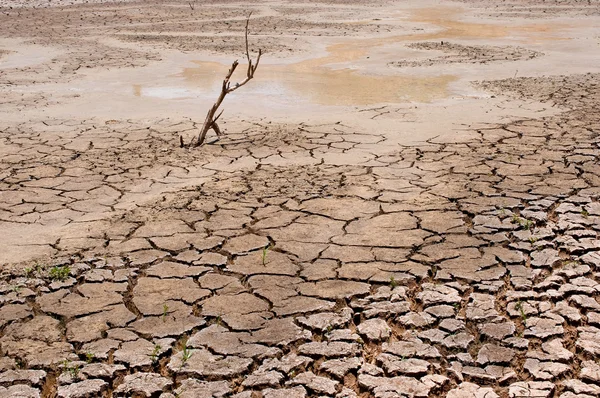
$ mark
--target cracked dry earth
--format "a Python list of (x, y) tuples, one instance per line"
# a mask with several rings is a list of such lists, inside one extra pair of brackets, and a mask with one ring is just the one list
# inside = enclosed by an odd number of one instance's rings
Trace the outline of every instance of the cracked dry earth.
[[(191, 120), (173, 117), (151, 120), (52, 119), (0, 123), (0, 225), (5, 251), (0, 286), (0, 397), (240, 397), (446, 397), (450, 398), (539, 397), (584, 398), (600, 396), (600, 108), (600, 74), (480, 81), (486, 91), (522, 100), (537, 101), (563, 110), (553, 116), (518, 120), (466, 131), (459, 138), (448, 136), (413, 145), (390, 144), (386, 135), (359, 131), (342, 123), (283, 125), (266, 120), (229, 122), (227, 138), (193, 151), (175, 147), (180, 135), (190, 138), (199, 127)], [(464, 55), (465, 46), (454, 46), (450, 62), (481, 62), (477, 52)], [(521, 49), (516, 57), (538, 56)]]
[[(600, 314), (598, 272), (600, 265), (600, 198), (598, 74), (531, 80), (524, 78), (490, 83), (490, 89), (553, 102), (572, 110), (557, 116), (524, 120), (476, 131), (461, 143), (431, 142), (377, 155), (385, 138), (348, 132), (342, 124), (290, 127), (257, 124), (195, 152), (166, 146), (192, 125), (159, 119), (148, 128), (126, 123), (30, 124), (1, 128), (3, 145), (13, 148), (14, 156), (3, 159), (3, 219), (45, 225), (59, 219), (72, 219), (72, 233), (48, 244), (50, 259), (3, 273), (1, 312), (2, 396), (119, 396), (202, 397), (302, 396), (591, 397), (600, 395)], [(153, 189), (153, 176), (143, 176), (149, 162), (164, 164), (155, 170), (172, 189), (156, 201), (116, 213), (139, 194)], [(113, 166), (129, 150), (140, 154), (134, 163)], [(205, 175), (205, 183), (183, 189), (186, 177)], [(305, 158), (302, 166), (282, 166), (283, 158)], [(52, 268), (67, 270), (63, 278), (52, 278)], [(87, 136), (95, 129), (104, 129), (106, 134)]]

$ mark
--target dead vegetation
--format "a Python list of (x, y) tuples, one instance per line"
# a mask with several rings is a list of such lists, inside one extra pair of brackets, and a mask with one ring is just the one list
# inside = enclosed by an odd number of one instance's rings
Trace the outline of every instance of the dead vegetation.
[[(248, 63), (246, 77), (243, 81), (232, 86), (230, 80), (237, 67), (239, 64), (238, 59), (234, 61), (223, 81), (221, 91), (217, 100), (208, 111), (203, 125), (195, 141), (190, 142), (190, 146), (197, 147), (204, 144), (208, 131), (212, 129), (218, 137), (223, 135), (217, 123), (224, 110), (217, 114), (218, 111), (227, 94), (236, 90), (248, 83), (254, 76), (255, 72), (258, 67), (262, 53), (260, 48), (255, 62), (254, 63), (249, 53), (248, 36), (248, 27), (250, 18), (252, 14), (251, 12), (246, 19), (245, 32), (245, 50)], [(184, 146), (183, 138), (180, 137), (180, 145)]]

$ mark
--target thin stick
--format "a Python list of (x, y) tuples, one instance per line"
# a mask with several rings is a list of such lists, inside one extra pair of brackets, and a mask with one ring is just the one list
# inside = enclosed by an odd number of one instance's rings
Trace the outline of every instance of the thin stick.
[(195, 147), (202, 145), (204, 142), (208, 131), (212, 129), (219, 137), (221, 134), (221, 130), (216, 122), (222, 114), (223, 110), (217, 115), (216, 114), (226, 95), (238, 89), (248, 83), (254, 76), (254, 74), (259, 64), (262, 53), (262, 49), (259, 49), (255, 64), (251, 59), (249, 51), (248, 37), (249, 21), (252, 14), (251, 12), (246, 19), (245, 32), (245, 43), (246, 57), (248, 61), (248, 65), (246, 77), (242, 82), (232, 87), (230, 81), (231, 77), (240, 63), (236, 60), (233, 62), (223, 81), (220, 94), (216, 101), (208, 111), (202, 128), (194, 144)]

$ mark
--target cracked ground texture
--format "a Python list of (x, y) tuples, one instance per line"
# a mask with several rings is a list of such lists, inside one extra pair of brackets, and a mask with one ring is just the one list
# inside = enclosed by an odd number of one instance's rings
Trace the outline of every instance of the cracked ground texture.
[(265, 120), (233, 120), (224, 139), (191, 151), (176, 146), (180, 135), (189, 138), (199, 129), (193, 120), (171, 117), (152, 120), (50, 119), (0, 123), (0, 227), (4, 257), (0, 278), (0, 397), (238, 397), (446, 397), (450, 398), (539, 397), (584, 398), (600, 396), (600, 195), (600, 74), (568, 75), (478, 82), (488, 92), (559, 108), (558, 114), (489, 125), (465, 131), (460, 140), (444, 136), (413, 145), (392, 145), (384, 133), (358, 131), (342, 123), (281, 124)]
[[(49, 260), (4, 272), (0, 313), (4, 394), (46, 394), (45, 389), (56, 388), (60, 397), (111, 394), (115, 396), (249, 396), (260, 390), (265, 397), (318, 395), (341, 396), (540, 396), (582, 397), (598, 395), (600, 342), (597, 270), (600, 265), (600, 198), (598, 76), (592, 74), (534, 80), (514, 79), (488, 84), (516, 96), (534, 95), (572, 109), (555, 117), (524, 120), (476, 131), (461, 144), (434, 141), (377, 155), (384, 138), (348, 132), (343, 125), (295, 126), (252, 125), (216, 144), (192, 152), (165, 146), (192, 123), (157, 120), (149, 129), (134, 123), (34, 123), (2, 128), (2, 143), (13, 155), (2, 160), (2, 223), (58, 224), (68, 232), (47, 245)], [(160, 200), (130, 208), (136, 197), (154, 189), (154, 184), (168, 186)], [(206, 180), (197, 186), (183, 188), (186, 178), (200, 173)], [(135, 149), (139, 155), (135, 162), (117, 162), (125, 152)], [(51, 267), (67, 269), (68, 275), (52, 280)], [(145, 175), (148, 161), (163, 165)], [(96, 128), (106, 132), (91, 139), (85, 135)], [(282, 165), (282, 160), (294, 156), (296, 166)]]

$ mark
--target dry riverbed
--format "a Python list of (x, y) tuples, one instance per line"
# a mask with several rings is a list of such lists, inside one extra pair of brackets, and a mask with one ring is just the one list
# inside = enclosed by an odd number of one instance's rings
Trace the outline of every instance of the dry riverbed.
[[(498, 1), (494, 0), (373, 2), (359, 1), (300, 2), (0, 1), (0, 397), (372, 397), (541, 397), (584, 398), (600, 396), (600, 23), (599, 6), (593, 1)], [(197, 149), (179, 148), (179, 138), (189, 141), (197, 132), (231, 60), (243, 57), (243, 22), (251, 10), (251, 50), (266, 50), (254, 80), (225, 100), (224, 137)]]

